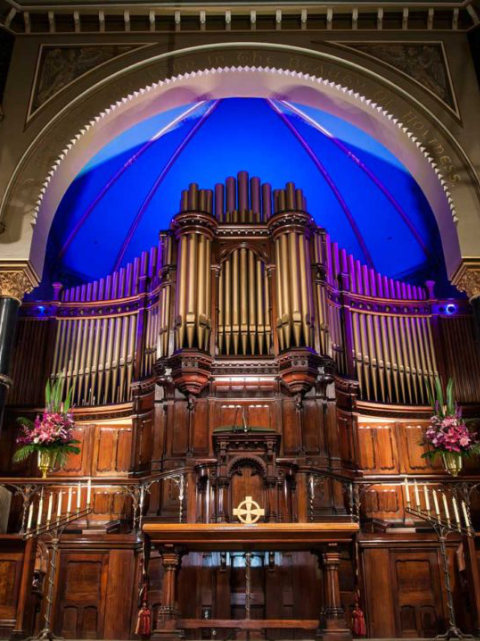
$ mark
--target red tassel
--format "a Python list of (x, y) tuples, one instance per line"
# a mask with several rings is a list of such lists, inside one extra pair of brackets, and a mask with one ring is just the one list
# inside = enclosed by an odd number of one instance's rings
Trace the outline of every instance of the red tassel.
[(360, 595), (358, 590), (355, 596), (354, 608), (352, 614), (353, 626), (353, 635), (356, 637), (365, 637), (367, 633), (365, 619), (364, 614), (360, 606)]
[(135, 631), (136, 634), (142, 636), (149, 636), (151, 633), (151, 612), (146, 603), (144, 603), (139, 611)]

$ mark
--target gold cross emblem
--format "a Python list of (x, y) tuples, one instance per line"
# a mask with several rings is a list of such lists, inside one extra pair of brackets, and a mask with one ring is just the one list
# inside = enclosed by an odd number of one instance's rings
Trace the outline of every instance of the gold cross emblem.
[(245, 524), (252, 524), (257, 522), (261, 516), (264, 516), (265, 512), (264, 508), (260, 508), (259, 504), (253, 500), (251, 496), (247, 496), (233, 511), (233, 515), (238, 517), (239, 521)]

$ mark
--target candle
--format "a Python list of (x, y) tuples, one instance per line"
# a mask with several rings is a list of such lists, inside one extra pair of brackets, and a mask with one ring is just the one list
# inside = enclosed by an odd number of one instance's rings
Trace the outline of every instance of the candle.
[(445, 493), (442, 493), (442, 496), (445, 513), (448, 522), (449, 520), (450, 522), (450, 513), (449, 511), (447, 499)]
[(88, 480), (87, 491), (87, 507), (90, 507), (91, 499), (91, 479)]
[(452, 500), (453, 502), (453, 506), (455, 515), (455, 519), (457, 524), (459, 527), (461, 526), (460, 515), (459, 513), (457, 501), (455, 497), (454, 496)]
[(43, 505), (43, 501), (44, 499), (43, 488), (40, 497), (38, 513), (37, 522), (37, 528), (41, 525), (42, 521)]
[(465, 501), (462, 501), (462, 508), (467, 528), (469, 528), (471, 525), (467, 509)]
[(414, 491), (415, 495), (416, 507), (417, 509), (420, 508), (420, 499), (418, 485), (416, 479), (414, 482)]
[(409, 505), (411, 501), (410, 496), (410, 492), (409, 487), (408, 480), (406, 477), (404, 480), (405, 493), (406, 497), (406, 501), (408, 505)]
[(73, 489), (70, 485), (68, 495), (67, 510), (67, 514), (69, 514), (71, 513), (72, 495)]
[(77, 511), (79, 511), (81, 506), (81, 484), (79, 481), (78, 485), (77, 494), (77, 501), (76, 508), (77, 506)]
[(438, 519), (439, 521), (440, 517), (440, 513), (438, 501), (436, 491), (434, 490), (432, 490), (433, 500), (434, 500), (435, 512)]
[(30, 505), (28, 514), (27, 531), (31, 529), (32, 522), (33, 516), (33, 507), (34, 509), (33, 501)]
[(48, 508), (47, 517), (47, 525), (50, 523), (52, 514), (53, 502), (53, 494), (51, 491), (49, 498)]
[(427, 485), (425, 483), (424, 485), (424, 494), (426, 510), (429, 512), (430, 512), (430, 503)]
[(57, 520), (59, 520), (61, 515), (62, 501), (62, 497), (63, 493), (64, 492), (60, 491), (58, 496), (57, 513)]

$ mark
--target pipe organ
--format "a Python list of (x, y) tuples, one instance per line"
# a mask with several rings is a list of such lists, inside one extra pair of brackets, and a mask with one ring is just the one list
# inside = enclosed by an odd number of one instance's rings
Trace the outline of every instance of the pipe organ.
[[(53, 321), (54, 347), (49, 374), (54, 377), (65, 371), (68, 385), (73, 387), (75, 403), (79, 406), (92, 406), (130, 401), (131, 381), (151, 375), (157, 359), (163, 360), (184, 349), (197, 349), (218, 358), (271, 357), (299, 348), (333, 360), (337, 374), (357, 380), (361, 399), (379, 403), (425, 406), (433, 379), (442, 372), (437, 363), (441, 343), (438, 318), (449, 328), (462, 318), (469, 324), (467, 305), (459, 300), (457, 318), (447, 319), (437, 312), (443, 305), (433, 297), (433, 284), (419, 286), (393, 280), (362, 264), (331, 240), (330, 236), (315, 224), (307, 209), (302, 190), (289, 183), (286, 188), (272, 191), (269, 185), (240, 171), (238, 178), (228, 178), (225, 185), (217, 185), (214, 191), (200, 189), (194, 184), (182, 193), (179, 213), (173, 218), (171, 230), (160, 233), (159, 245), (105, 279), (61, 291), (57, 284), (56, 299), (44, 306), (40, 317), (37, 304), (26, 304), (23, 321), (33, 328), (33, 321)], [(34, 336), (22, 329), (22, 345), (27, 356), (36, 343)], [(18, 372), (23, 367), (21, 358), (17, 360)], [(18, 394), (23, 397), (26, 390), (20, 386)]]
[[(313, 220), (302, 190), (291, 183), (277, 190), (243, 171), (209, 190), (193, 184), (181, 193), (179, 210), (155, 247), (121, 269), (98, 281), (68, 288), (56, 282), (51, 300), (26, 302), (21, 309), (8, 410), (0, 454), (4, 475), (35, 475), (35, 460), (15, 468), (11, 462), (18, 416), (34, 415), (42, 405), (45, 380), (64, 374), (73, 392), (77, 437), (81, 442), (81, 454), (70, 459), (65, 472), (52, 474), (52, 486), (92, 477), (92, 512), (85, 527), (105, 530), (104, 539), (87, 545), (88, 535), (72, 539), (59, 572), (58, 593), (67, 596), (56, 604), (56, 633), (76, 638), (101, 636), (100, 628), (83, 630), (80, 615), (71, 631), (72, 607), (95, 608), (95, 603), (78, 605), (79, 595), (69, 592), (68, 563), (78, 563), (101, 586), (103, 574), (93, 576), (92, 563), (127, 568), (124, 587), (136, 602), (141, 553), (136, 533), (124, 534), (124, 523), (132, 513), (140, 520), (208, 525), (235, 521), (235, 510), (247, 497), (260, 506), (264, 521), (274, 523), (369, 522), (353, 546), (323, 555), (320, 566), (305, 552), (261, 552), (246, 559), (241, 551), (194, 553), (184, 560), (185, 572), (176, 597), (162, 595), (161, 577), (171, 577), (179, 555), (151, 556), (149, 597), (157, 640), (171, 625), (183, 627), (188, 638), (200, 638), (208, 617), (217, 621), (219, 639), (239, 634), (232, 622), (243, 618), (244, 603), (253, 603), (259, 620), (267, 618), (302, 639), (311, 636), (320, 609), (327, 618), (325, 639), (349, 640), (355, 595), (368, 589), (379, 597), (406, 578), (390, 576), (399, 562), (409, 562), (412, 542), (386, 533), (387, 524), (404, 525), (407, 518), (400, 483), (404, 475), (428, 479), (432, 487), (445, 481), (441, 468), (422, 457), (421, 440), (429, 421), (428, 394), (436, 376), (455, 377), (456, 395), (468, 417), (476, 414), (480, 401), (480, 361), (475, 352), (472, 316), (467, 301), (436, 299), (433, 282), (413, 285), (384, 276), (345, 251)], [(424, 560), (415, 579), (430, 585), (436, 548), (428, 536), (415, 554)], [(134, 619), (120, 632), (104, 596), (112, 639), (132, 638)], [(414, 636), (433, 636), (431, 628), (424, 629), (418, 603), (410, 605), (406, 587), (402, 598), (415, 613)], [(390, 614), (398, 627), (383, 636), (399, 636), (406, 612)], [(440, 606), (432, 591), (429, 620), (441, 620)], [(14, 524), (22, 521), (19, 503), (14, 501)], [(376, 589), (378, 563), (385, 569)], [(383, 635), (371, 618), (371, 634)], [(252, 580), (246, 597), (247, 564)]]

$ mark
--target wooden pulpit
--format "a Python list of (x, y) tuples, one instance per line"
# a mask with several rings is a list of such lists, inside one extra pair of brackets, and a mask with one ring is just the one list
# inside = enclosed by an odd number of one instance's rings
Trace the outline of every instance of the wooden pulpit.
[[(327, 641), (348, 641), (352, 638), (351, 631), (347, 628), (344, 611), (340, 601), (338, 573), (340, 562), (340, 545), (350, 544), (359, 527), (356, 523), (345, 522), (291, 523), (261, 523), (246, 525), (240, 523), (180, 524), (147, 522), (142, 526), (148, 549), (152, 546), (158, 549), (162, 559), (164, 573), (162, 597), (162, 605), (152, 635), (153, 639), (179, 639), (185, 629), (197, 629), (201, 628), (243, 630), (296, 629), (312, 630), (312, 636), (320, 637)], [(180, 569), (182, 555), (196, 551), (222, 552), (227, 551), (257, 552), (268, 551), (308, 551), (317, 556), (324, 575), (325, 592), (320, 620), (268, 619), (183, 619), (177, 609), (176, 585), (177, 575)]]

